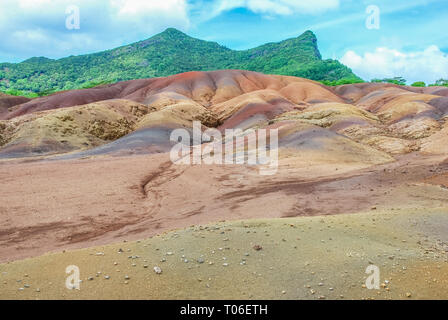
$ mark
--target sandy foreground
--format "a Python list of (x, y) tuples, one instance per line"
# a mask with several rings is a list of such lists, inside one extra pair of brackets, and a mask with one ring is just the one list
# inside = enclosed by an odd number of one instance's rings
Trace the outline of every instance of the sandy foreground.
[[(1, 299), (7, 299), (364, 299), (445, 299), (448, 295), (448, 262), (446, 254), (448, 237), (445, 228), (439, 227), (448, 223), (447, 208), (441, 209), (367, 213), (337, 216), (255, 220), (227, 222), (191, 227), (159, 235), (149, 239), (47, 255), (1, 265)], [(366, 277), (365, 270), (372, 263), (380, 268), (381, 288), (368, 290), (364, 285)], [(79, 290), (66, 288), (66, 268), (69, 264), (79, 266), (81, 283)], [(159, 267), (162, 272), (157, 274), (153, 267)]]
[[(272, 176), (260, 176), (257, 167), (207, 165), (185, 166), (172, 165), (166, 154), (147, 156), (88, 158), (79, 160), (30, 162), (5, 161), (0, 164), (1, 223), (0, 230), (0, 299), (351, 299), (447, 299), (448, 201), (448, 163), (444, 157), (414, 154), (398, 157), (397, 161), (371, 166), (361, 163), (308, 159), (297, 154), (282, 155), (278, 173)], [(368, 275), (364, 272), (370, 264), (378, 266), (381, 274), (381, 289), (372, 291), (363, 286)], [(82, 281), (80, 290), (66, 289), (66, 268), (69, 264), (79, 266)], [(155, 273), (154, 267), (161, 268), (162, 274)]]

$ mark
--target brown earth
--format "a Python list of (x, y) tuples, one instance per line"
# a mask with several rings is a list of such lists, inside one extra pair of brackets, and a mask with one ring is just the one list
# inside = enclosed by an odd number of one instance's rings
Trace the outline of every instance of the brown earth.
[[(232, 70), (211, 72), (192, 72), (165, 78), (129, 81), (92, 89), (70, 91), (16, 105), (0, 116), (0, 253), (0, 298), (67, 298), (265, 298), (312, 299), (321, 297), (333, 299), (386, 298), (448, 298), (446, 282), (447, 258), (446, 218), (448, 211), (448, 142), (446, 89), (440, 88), (414, 88), (385, 84), (355, 84), (332, 88), (304, 79)], [(180, 165), (171, 163), (169, 133), (176, 128), (191, 128), (193, 121), (202, 121), (202, 129), (215, 128), (224, 133), (226, 129), (279, 129), (279, 168), (273, 176), (260, 175), (260, 165)], [(387, 283), (379, 290), (368, 290), (362, 287), (368, 263), (378, 265)], [(65, 289), (65, 267), (71, 264), (80, 266), (83, 280), (81, 291)], [(164, 262), (159, 262), (169, 250), (175, 253)], [(157, 264), (164, 270), (158, 276), (152, 269)], [(246, 264), (240, 264), (246, 251), (250, 253)], [(252, 249), (257, 243), (263, 247), (259, 252)], [(125, 285), (125, 272), (132, 278)], [(195, 261), (203, 254), (204, 264)], [(126, 258), (137, 253), (138, 259)]]

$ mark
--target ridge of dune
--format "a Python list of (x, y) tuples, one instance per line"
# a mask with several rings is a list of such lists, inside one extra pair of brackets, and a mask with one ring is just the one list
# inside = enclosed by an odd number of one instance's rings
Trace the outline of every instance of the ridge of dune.
[[(201, 121), (203, 126), (220, 130), (265, 128), (278, 121), (295, 121), (311, 123), (345, 136), (359, 143), (393, 155), (419, 151), (423, 140), (444, 135), (445, 130), (439, 134), (448, 112), (448, 101), (442, 88), (417, 88), (380, 83), (362, 83), (331, 88), (310, 80), (288, 76), (271, 75), (239, 70), (223, 70), (206, 72), (188, 72), (167, 77), (126, 81), (90, 89), (68, 91), (14, 105), (0, 114), (0, 158), (33, 157), (89, 150), (121, 139), (126, 139), (113, 145), (124, 146), (135, 138), (123, 136), (145, 129), (147, 133), (135, 135), (142, 150), (167, 150), (169, 144), (157, 139), (145, 144), (145, 137), (152, 134), (165, 136), (165, 131), (178, 127), (191, 128), (193, 121)], [(132, 119), (120, 112), (113, 116), (107, 109), (113, 110), (119, 100), (123, 104), (139, 106), (141, 115)], [(103, 137), (93, 134), (92, 120), (106, 127), (97, 129), (107, 131)], [(83, 116), (77, 114), (88, 105), (89, 113)], [(116, 146), (100, 150), (114, 150)], [(66, 119), (75, 118), (74, 124)], [(435, 148), (425, 148), (426, 152)], [(424, 145), (431, 143), (425, 140)]]

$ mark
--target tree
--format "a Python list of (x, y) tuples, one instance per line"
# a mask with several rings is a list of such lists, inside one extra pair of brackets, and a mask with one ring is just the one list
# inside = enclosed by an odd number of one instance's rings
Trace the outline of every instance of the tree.
[(394, 77), (392, 78), (376, 79), (376, 78), (371, 80), (371, 82), (378, 83), (390, 83), (398, 85), (406, 85), (407, 80), (402, 77)]
[(436, 81), (435, 84), (437, 86), (448, 86), (448, 80), (446, 79), (440, 79)]
[(415, 82), (411, 84), (411, 86), (416, 87), (426, 87), (426, 86), (425, 82), (421, 81), (417, 81), (419, 82)]

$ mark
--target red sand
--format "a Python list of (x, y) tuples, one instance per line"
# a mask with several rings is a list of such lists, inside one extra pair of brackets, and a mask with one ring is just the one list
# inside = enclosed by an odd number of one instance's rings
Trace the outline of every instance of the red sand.
[(447, 164), (439, 164), (444, 158), (407, 156), (398, 162), (359, 170), (352, 164), (340, 163), (302, 167), (299, 156), (295, 161), (285, 161), (276, 175), (268, 177), (260, 176), (256, 168), (241, 166), (173, 166), (166, 155), (154, 155), (119, 158), (99, 158), (71, 161), (4, 163), (0, 164), (0, 193), (2, 197), (0, 209), (2, 220), (0, 231), (0, 261), (9, 261), (42, 254), (49, 251), (83, 247), (142, 238), (177, 228), (222, 220), (284, 217), (358, 212), (372, 207), (399, 208), (447, 206), (446, 189), (417, 184), (438, 172), (442, 173), (448, 170)]

